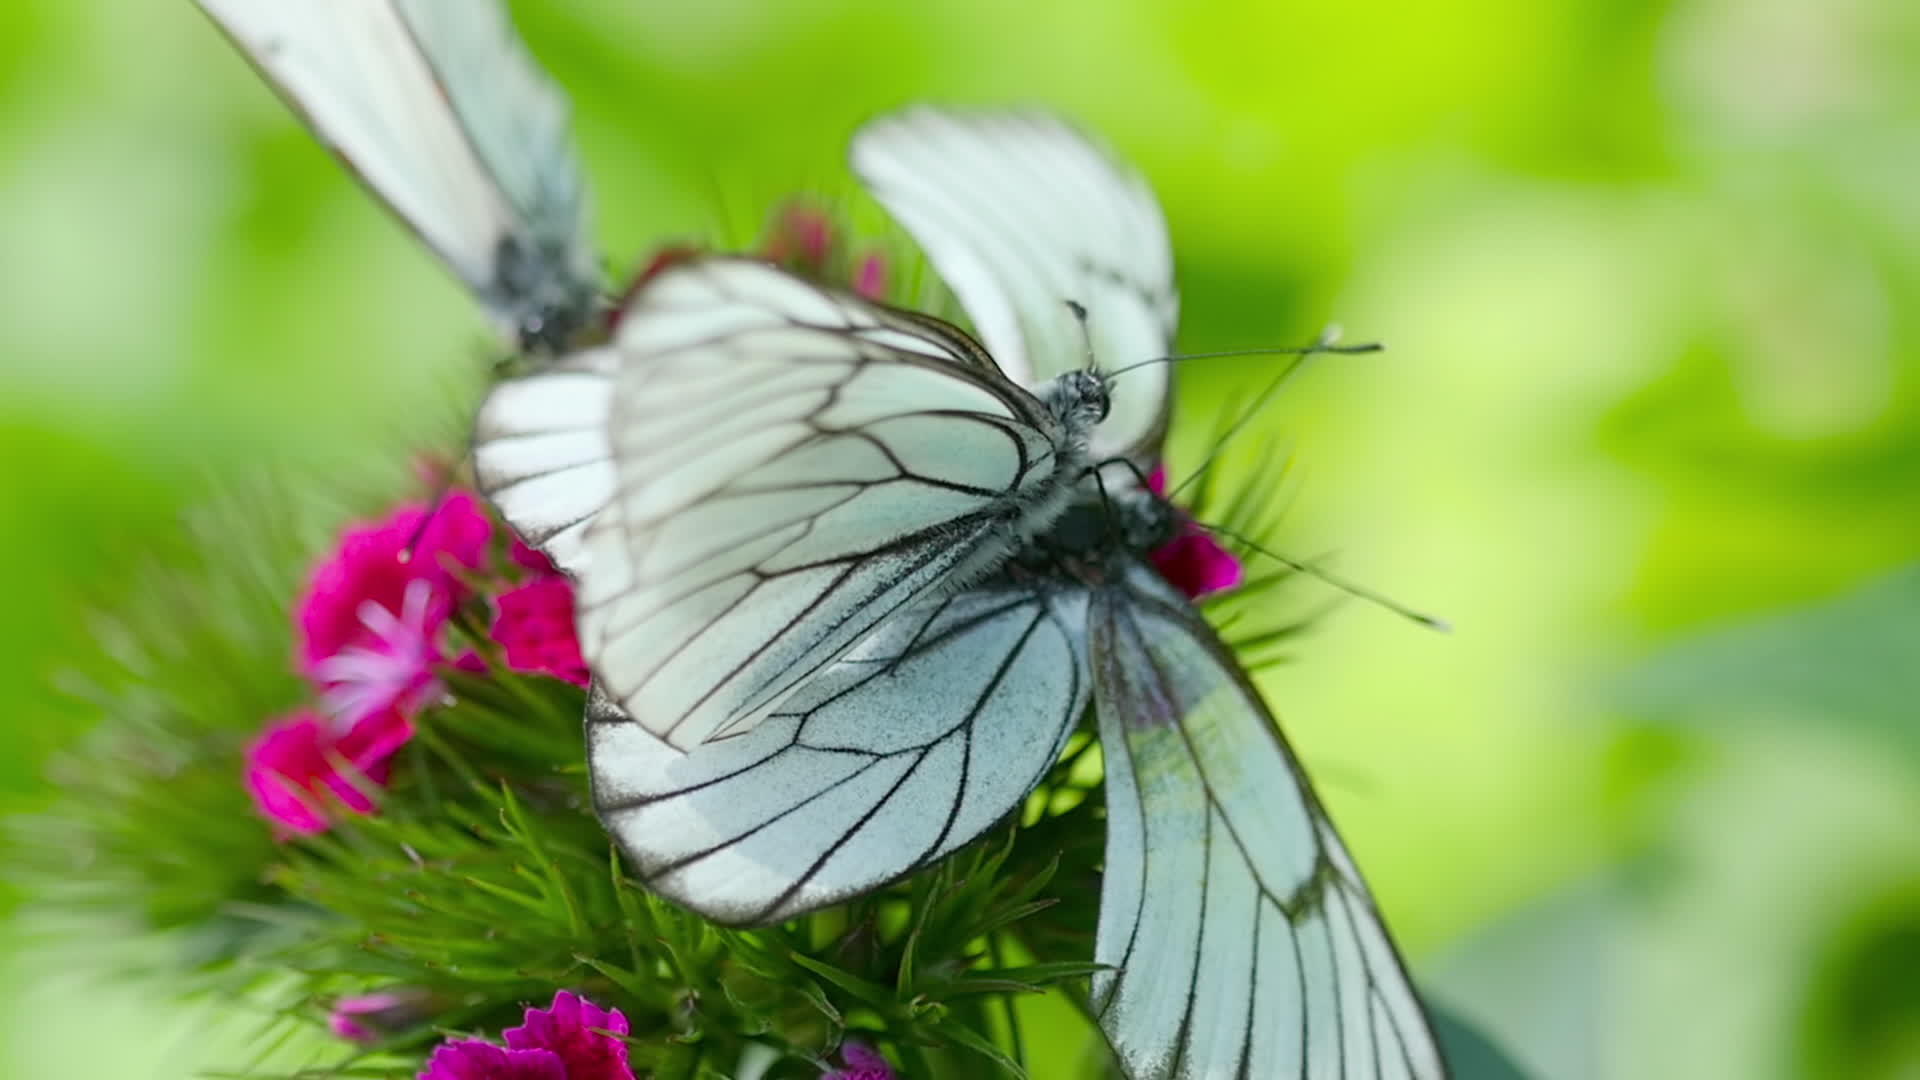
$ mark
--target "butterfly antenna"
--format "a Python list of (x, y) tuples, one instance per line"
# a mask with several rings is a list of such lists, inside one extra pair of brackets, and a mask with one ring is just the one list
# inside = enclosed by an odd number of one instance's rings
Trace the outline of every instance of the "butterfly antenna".
[(1418, 624), (1443, 633), (1451, 632), (1452, 626), (1447, 620), (1417, 611), (1374, 591), (1312, 564), (1292, 559), (1274, 552), (1244, 535), (1219, 526), (1196, 522), (1198, 527), (1231, 540), (1254, 552), (1265, 556), (1297, 572), (1305, 574), (1329, 586), (1371, 603)]
[(1083, 304), (1068, 298), (1064, 303), (1077, 322), (1083, 339), (1083, 349), (1088, 370), (1094, 370), (1097, 366), (1093, 344), (1091, 339), (1089, 315), (1088, 310)]
[(1292, 377), (1298, 373), (1313, 356), (1322, 353), (1354, 354), (1383, 351), (1383, 346), (1378, 343), (1349, 346), (1337, 345), (1342, 330), (1337, 324), (1327, 327), (1315, 344), (1279, 353), (1292, 357), (1291, 362), (1284, 367), (1215, 443), (1199, 467), (1169, 490), (1167, 498), (1172, 499), (1216, 464), (1224, 450)]
[(1264, 356), (1290, 356), (1301, 357), (1324, 353), (1350, 355), (1384, 351), (1384, 345), (1374, 342), (1346, 345), (1335, 344), (1324, 339), (1312, 345), (1300, 346), (1264, 347), (1192, 353), (1167, 354), (1124, 366), (1109, 373), (1110, 378), (1142, 368), (1160, 364), (1170, 364), (1196, 360)]

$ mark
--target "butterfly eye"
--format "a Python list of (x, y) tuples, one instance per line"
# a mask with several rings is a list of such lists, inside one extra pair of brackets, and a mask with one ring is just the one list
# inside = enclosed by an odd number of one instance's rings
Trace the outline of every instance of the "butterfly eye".
[(1097, 424), (1105, 420), (1111, 411), (1111, 399), (1105, 379), (1091, 370), (1072, 373), (1071, 380), (1072, 391), (1078, 406), (1091, 416), (1092, 423)]

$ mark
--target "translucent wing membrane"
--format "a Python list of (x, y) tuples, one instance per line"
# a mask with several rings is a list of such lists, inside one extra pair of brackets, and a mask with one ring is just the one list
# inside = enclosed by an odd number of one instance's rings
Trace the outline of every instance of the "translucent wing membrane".
[(452, 268), (499, 321), (526, 341), (558, 345), (585, 320), (596, 298), (598, 274), (588, 232), (585, 195), (571, 145), (566, 101), (524, 50), (499, 0), (198, 0), (330, 149)]
[(914, 605), (820, 674), (748, 734), (685, 754), (660, 741), (603, 699), (589, 709), (588, 733), (595, 801), (603, 820), (652, 887), (713, 919), (734, 925), (776, 922), (876, 887), (966, 844), (1018, 806), (1056, 758), (1088, 699), (1082, 643), (1087, 602), (1081, 592), (1049, 596), (1005, 587), (985, 587)]
[(1313, 1078), (1423, 1080), (1447, 1075), (1420, 1006), (1362, 881), (1273, 726), (1271, 716), (1207, 627), (1179, 595), (1144, 568), (1134, 567), (1122, 585), (1096, 592), (1088, 621), (1096, 703), (1107, 768), (1109, 834), (1096, 957), (1117, 970), (1094, 976), (1095, 1012), (1131, 1080)]
[(640, 292), (621, 318), (609, 432), (617, 489), (589, 527), (578, 601), (583, 649), (609, 697), (645, 728), (683, 749), (747, 730), (795, 688), (914, 600), (975, 577), (1057, 515), (1081, 460), (1076, 440), (1035, 397), (1000, 375), (963, 336), (812, 285), (753, 260), (703, 259), (669, 268)]
[[(982, 339), (1009, 376), (1032, 385), (1085, 366), (1088, 337), (1099, 365), (1112, 369), (1167, 354), (1178, 317), (1170, 243), (1162, 213), (1145, 183), (1085, 136), (1056, 119), (1039, 113), (971, 111), (918, 107), (874, 120), (855, 136), (852, 167), (879, 202), (909, 231), (961, 302)], [(1111, 413), (1092, 438), (1095, 458), (1126, 452), (1142, 461), (1156, 457), (1166, 423), (1170, 367), (1155, 364), (1115, 380)], [(1066, 302), (1079, 303), (1087, 312), (1087, 333)]]

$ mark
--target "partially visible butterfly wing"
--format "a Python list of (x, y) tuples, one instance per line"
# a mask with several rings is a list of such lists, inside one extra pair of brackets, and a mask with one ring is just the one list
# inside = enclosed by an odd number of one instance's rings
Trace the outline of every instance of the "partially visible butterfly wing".
[(476, 416), (472, 439), (472, 457), (476, 486), (526, 542), (542, 550), (558, 567), (577, 577), (587, 573), (586, 530), (593, 517), (613, 498), (615, 475), (607, 428), (620, 352), (610, 345), (574, 353), (534, 374), (504, 381), (494, 386)]
[(801, 682), (852, 647), (881, 621), (938, 587), (967, 580), (1005, 555), (1019, 540), (1022, 523), (1047, 517), (1064, 497), (1059, 426), (1033, 396), (999, 375), (957, 329), (933, 330), (848, 294), (827, 291), (757, 261), (708, 257), (670, 267), (638, 292), (622, 316), (616, 342), (618, 369), (608, 425), (617, 490), (586, 530), (586, 572), (579, 577), (579, 618), (583, 650), (609, 696), (645, 728), (683, 749), (747, 730)]
[(1116, 969), (1093, 977), (1095, 1013), (1131, 1080), (1297, 1077), (1414, 1080), (1445, 1077), (1446, 1069), (1407, 976), (1362, 880), (1277, 732), (1269, 712), (1213, 633), (1177, 593), (1144, 568), (1134, 567), (1124, 582), (1096, 593), (1089, 617), (1089, 647), (1107, 779), (1109, 830), (1096, 958)]
[[(953, 110), (920, 106), (882, 117), (863, 128), (853, 140), (852, 167), (873, 195), (909, 231), (961, 302), (987, 347), (1009, 376), (1033, 386), (1085, 365), (1088, 337), (1099, 365), (1114, 368), (1162, 356), (1171, 348), (1178, 310), (1168, 229), (1154, 196), (1141, 179), (1082, 133), (1042, 113)], [(1123, 452), (1145, 462), (1157, 457), (1166, 425), (1171, 366), (1153, 364), (1114, 381), (1111, 412), (1092, 440), (1096, 458)], [(1071, 300), (1087, 311), (1087, 332), (1069, 308)]]
[(586, 199), (572, 148), (566, 101), (527, 54), (499, 0), (197, 0), (337, 156), (447, 263), (499, 320), (523, 338), (557, 345), (584, 321), (596, 298), (598, 273), (588, 232)]
[(1050, 596), (996, 585), (920, 603), (887, 622), (856, 649), (814, 678), (750, 733), (685, 754), (662, 742), (601, 697), (590, 703), (587, 726), (595, 805), (649, 886), (714, 920), (738, 926), (776, 922), (872, 889), (958, 849), (1017, 808), (1052, 764), (1089, 699), (1082, 644), (1087, 604), (1083, 592)]

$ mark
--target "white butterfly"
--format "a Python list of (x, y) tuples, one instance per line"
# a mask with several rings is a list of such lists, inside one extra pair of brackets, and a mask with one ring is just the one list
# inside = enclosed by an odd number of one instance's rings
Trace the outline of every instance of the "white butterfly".
[[(1165, 354), (1178, 312), (1165, 224), (1146, 186), (1075, 131), (1042, 116), (916, 109), (874, 122), (855, 139), (854, 168), (917, 240), (968, 310), (987, 347), (946, 324), (819, 288), (748, 260), (705, 259), (667, 271), (636, 293), (613, 340), (495, 389), (475, 425), (476, 475), (506, 519), (578, 578), (584, 643), (599, 677), (587, 719), (596, 806), (651, 885), (718, 920), (742, 924), (780, 920), (879, 886), (972, 840), (1022, 803), (1092, 700), (1107, 761), (1108, 842), (1092, 1007), (1130, 1078), (1439, 1077), (1446, 1073), (1420, 1008), (1362, 882), (1244, 672), (1193, 608), (1143, 561), (1171, 511), (1139, 486), (1097, 489), (1086, 468), (1118, 454), (1143, 467), (1156, 462), (1167, 421), (1168, 367), (1154, 366), (1111, 384), (1080, 370), (1087, 349), (1112, 366)], [(199, 0), (312, 126), (528, 347), (559, 348), (590, 316), (597, 288), (562, 100), (526, 56), (494, 0)]]
[(571, 145), (566, 100), (528, 56), (499, 0), (195, 0), (278, 90), (322, 142), (459, 276), (506, 332), (530, 347), (558, 348), (585, 324), (597, 302), (599, 272), (588, 229), (586, 197)]
[[(1166, 376), (1111, 384), (1112, 410), (1080, 457), (1019, 407), (974, 413), (1003, 382), (995, 362), (1053, 396), (1078, 373), (1087, 349), (1069, 300), (1082, 304), (1096, 354), (1116, 365), (1165, 354), (1176, 309), (1164, 226), (1148, 191), (1086, 139), (1046, 117), (921, 109), (878, 120), (855, 138), (854, 165), (947, 277), (988, 340), (983, 352), (950, 327), (876, 307), (747, 262), (702, 262), (641, 289), (616, 338), (592, 362), (619, 386), (609, 423), (619, 492), (586, 532), (582, 640), (602, 683), (587, 724), (597, 806), (650, 885), (719, 921), (774, 922), (876, 887), (963, 845), (1018, 806), (1056, 757), (1092, 693), (1108, 765), (1109, 840), (1097, 958), (1115, 969), (1095, 978), (1092, 1005), (1129, 1077), (1444, 1077), (1424, 1016), (1363, 884), (1246, 676), (1203, 618), (1143, 560), (1172, 512), (1143, 489), (1025, 489), (1008, 446), (1077, 463), (1113, 453), (1152, 463), (1168, 416)], [(883, 420), (835, 395), (843, 378), (931, 357), (939, 377), (889, 379)], [(498, 392), (516, 406), (557, 376), (539, 376)], [(950, 550), (921, 543), (932, 529), (957, 538)], [(983, 414), (1009, 434), (981, 441)]]

